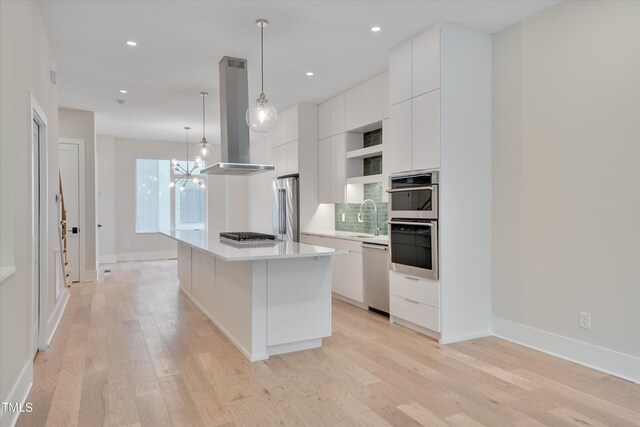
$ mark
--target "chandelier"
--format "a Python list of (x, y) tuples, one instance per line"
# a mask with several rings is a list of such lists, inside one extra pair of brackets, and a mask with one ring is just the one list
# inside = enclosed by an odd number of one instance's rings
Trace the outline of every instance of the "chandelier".
[[(174, 170), (174, 179), (170, 182), (169, 187), (172, 188), (176, 186), (180, 186), (179, 188), (181, 192), (185, 190), (188, 182), (192, 181), (195, 185), (199, 185), (200, 188), (205, 188), (204, 180), (195, 176), (194, 173), (200, 166), (202, 161), (200, 158), (196, 158), (192, 163), (185, 159), (187, 165), (182, 166), (178, 160), (174, 158), (170, 161)], [(187, 160), (189, 157), (189, 133), (190, 127), (183, 127), (186, 131), (186, 144)]]

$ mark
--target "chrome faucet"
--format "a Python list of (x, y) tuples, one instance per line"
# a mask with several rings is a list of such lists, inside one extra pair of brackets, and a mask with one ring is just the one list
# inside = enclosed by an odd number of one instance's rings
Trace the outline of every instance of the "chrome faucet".
[(358, 221), (361, 222), (363, 221), (363, 207), (367, 202), (371, 202), (372, 203), (374, 207), (375, 217), (375, 227), (374, 236), (379, 236), (380, 232), (380, 229), (378, 219), (378, 212), (376, 202), (371, 199), (365, 199), (361, 204), (359, 213), (358, 214)]

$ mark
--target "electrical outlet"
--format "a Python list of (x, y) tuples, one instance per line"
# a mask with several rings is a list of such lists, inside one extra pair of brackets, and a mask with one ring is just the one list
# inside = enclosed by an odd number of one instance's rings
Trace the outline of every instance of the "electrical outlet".
[(347, 214), (343, 213), (341, 215), (341, 221), (344, 222), (346, 221), (346, 215)]
[(589, 330), (591, 329), (591, 314), (589, 313), (580, 311), (579, 314), (579, 326), (582, 328)]
[(358, 223), (362, 223), (364, 222), (363, 215), (364, 214), (358, 213), (357, 217), (357, 221)]

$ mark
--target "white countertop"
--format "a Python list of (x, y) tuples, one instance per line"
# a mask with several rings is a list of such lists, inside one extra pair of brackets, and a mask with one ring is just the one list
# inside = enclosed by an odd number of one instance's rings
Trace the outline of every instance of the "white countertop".
[(340, 255), (347, 254), (346, 251), (294, 242), (277, 241), (273, 243), (261, 244), (238, 244), (223, 240), (219, 236), (220, 231), (214, 230), (197, 230), (189, 231), (167, 230), (160, 233), (177, 241), (206, 252), (226, 261), (246, 261), (291, 258), (297, 258)]
[(313, 231), (306, 231), (301, 234), (303, 234), (326, 237), (357, 241), (375, 244), (388, 245), (389, 239), (387, 235), (374, 236), (373, 234), (338, 231), (321, 231), (317, 232)]

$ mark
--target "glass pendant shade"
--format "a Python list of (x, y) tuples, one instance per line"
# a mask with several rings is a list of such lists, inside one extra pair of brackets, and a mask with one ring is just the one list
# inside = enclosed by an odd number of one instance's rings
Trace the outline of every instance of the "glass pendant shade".
[(251, 104), (247, 110), (246, 115), (246, 122), (253, 131), (263, 133), (268, 132), (274, 128), (278, 119), (278, 114), (274, 106), (270, 105), (264, 94), (261, 94), (260, 98)]
[(208, 165), (210, 164), (213, 156), (213, 149), (211, 145), (205, 139), (196, 145), (194, 152), (194, 156), (195, 160), (199, 165), (203, 164)]

